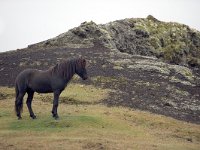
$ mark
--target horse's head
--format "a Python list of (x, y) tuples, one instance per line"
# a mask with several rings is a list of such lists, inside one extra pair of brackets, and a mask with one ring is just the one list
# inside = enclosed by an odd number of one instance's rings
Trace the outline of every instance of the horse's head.
[(77, 61), (76, 66), (75, 73), (79, 75), (83, 80), (86, 80), (88, 78), (86, 68), (86, 60), (82, 58), (79, 58)]

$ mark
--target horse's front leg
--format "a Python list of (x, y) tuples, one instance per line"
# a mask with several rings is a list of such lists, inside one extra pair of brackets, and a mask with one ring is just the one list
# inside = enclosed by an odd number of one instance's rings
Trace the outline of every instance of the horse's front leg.
[(61, 91), (59, 90), (55, 91), (54, 92), (54, 98), (53, 103), (52, 114), (55, 119), (58, 119), (59, 117), (57, 113), (57, 110), (59, 102), (59, 98)]

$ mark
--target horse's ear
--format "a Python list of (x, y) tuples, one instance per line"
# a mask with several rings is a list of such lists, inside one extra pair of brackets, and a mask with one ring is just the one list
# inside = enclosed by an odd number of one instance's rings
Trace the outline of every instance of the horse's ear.
[(81, 56), (78, 60), (78, 65), (81, 67), (85, 67), (86, 65), (86, 60), (82, 57)]

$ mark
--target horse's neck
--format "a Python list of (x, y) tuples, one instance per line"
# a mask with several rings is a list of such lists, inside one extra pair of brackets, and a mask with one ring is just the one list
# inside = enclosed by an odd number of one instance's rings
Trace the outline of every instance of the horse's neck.
[(65, 75), (64, 76), (64, 77), (66, 84), (71, 80), (75, 73), (75, 70), (74, 69), (70, 67), (70, 69), (69, 67)]
[(65, 84), (67, 84), (73, 77), (75, 73), (71, 73), (73, 74), (69, 74), (71, 75), (66, 78), (64, 78)]

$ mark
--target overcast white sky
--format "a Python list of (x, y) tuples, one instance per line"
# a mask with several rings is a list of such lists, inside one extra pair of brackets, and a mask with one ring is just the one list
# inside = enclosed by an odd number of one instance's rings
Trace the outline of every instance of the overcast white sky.
[(83, 22), (92, 20), (97, 23), (105, 23), (119, 19), (130, 18), (134, 18), (145, 17), (150, 14), (160, 20), (165, 21), (171, 21), (186, 24), (193, 28), (200, 30), (200, 0), (0, 0), (0, 51), (14, 50), (14, 49), (27, 47), (28, 45), (48, 39), (56, 36), (74, 27), (79, 26)]

